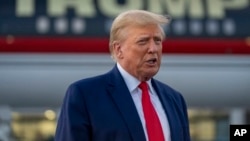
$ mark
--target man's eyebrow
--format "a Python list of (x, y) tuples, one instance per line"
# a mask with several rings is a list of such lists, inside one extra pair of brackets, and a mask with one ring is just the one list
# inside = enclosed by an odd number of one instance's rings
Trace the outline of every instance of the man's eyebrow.
[[(146, 35), (142, 34), (144, 35), (140, 35), (136, 37), (136, 40), (140, 40), (152, 38), (151, 37), (150, 35)], [(162, 39), (161, 35), (155, 35), (154, 34), (153, 39)]]
[(148, 35), (142, 35), (140, 36), (139, 36), (135, 39), (146, 39), (151, 37)]
[(150, 37), (144, 37), (146, 36), (138, 38), (134, 41), (137, 43), (148, 41), (150, 40)]
[(161, 39), (162, 41), (162, 37), (160, 36), (155, 36), (152, 38), (157, 39)]

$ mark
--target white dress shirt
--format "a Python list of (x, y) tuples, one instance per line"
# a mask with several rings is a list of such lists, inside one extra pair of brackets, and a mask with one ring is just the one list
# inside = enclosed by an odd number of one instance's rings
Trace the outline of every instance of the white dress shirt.
[[(146, 140), (148, 141), (148, 137), (146, 129), (145, 121), (143, 112), (141, 99), (142, 97), (142, 92), (138, 86), (141, 82), (137, 79), (124, 70), (118, 62), (117, 65), (118, 69), (122, 76), (130, 92), (135, 105), (141, 121), (143, 126), (144, 132), (146, 136)], [(153, 105), (159, 118), (162, 128), (164, 135), (165, 141), (171, 141), (170, 134), (170, 129), (167, 117), (161, 103), (157, 94), (152, 86), (151, 81), (151, 79), (147, 81), (147, 83), (149, 87), (150, 98)]]

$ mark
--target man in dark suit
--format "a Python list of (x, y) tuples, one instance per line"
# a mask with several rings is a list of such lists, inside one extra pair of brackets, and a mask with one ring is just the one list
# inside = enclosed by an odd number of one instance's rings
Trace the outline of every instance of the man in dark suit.
[(112, 25), (110, 35), (110, 50), (113, 58), (117, 63), (110, 72), (99, 76), (80, 80), (70, 85), (67, 91), (59, 118), (55, 137), (55, 141), (190, 141), (189, 126), (186, 104), (181, 94), (168, 86), (153, 78), (160, 68), (162, 52), (162, 45), (165, 35), (161, 25), (169, 23), (169, 21), (166, 17), (142, 10), (129, 10), (117, 16)]

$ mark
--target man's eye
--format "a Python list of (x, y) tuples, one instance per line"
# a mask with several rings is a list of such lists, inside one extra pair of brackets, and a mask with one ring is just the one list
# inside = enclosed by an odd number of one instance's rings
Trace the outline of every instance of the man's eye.
[(141, 45), (146, 43), (146, 40), (139, 40), (138, 43), (141, 44)]
[(155, 43), (159, 44), (163, 41), (161, 39), (155, 39)]

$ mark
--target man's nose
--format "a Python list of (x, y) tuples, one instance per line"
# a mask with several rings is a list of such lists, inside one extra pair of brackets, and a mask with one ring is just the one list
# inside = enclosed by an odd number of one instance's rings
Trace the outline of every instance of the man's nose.
[(158, 48), (159, 50), (159, 45), (156, 44), (155, 41), (151, 41), (149, 45), (149, 50), (148, 48), (149, 53), (153, 53), (157, 52)]

